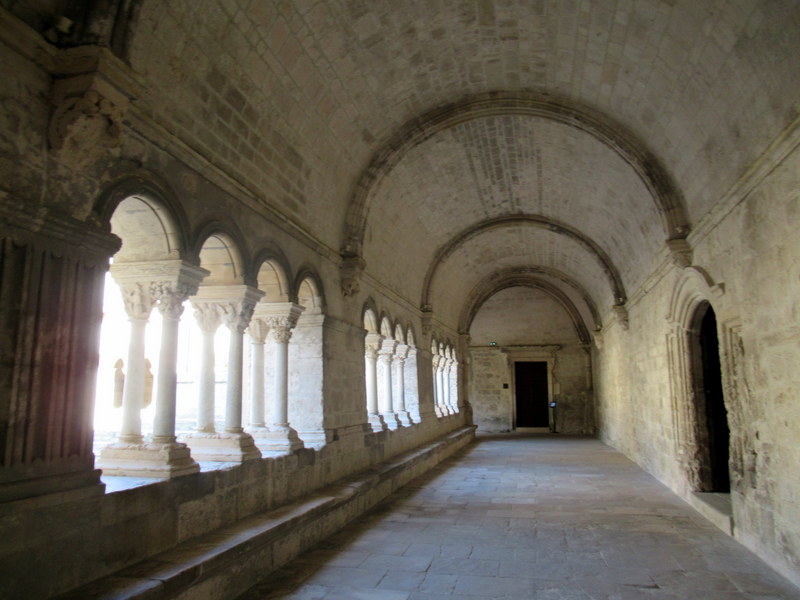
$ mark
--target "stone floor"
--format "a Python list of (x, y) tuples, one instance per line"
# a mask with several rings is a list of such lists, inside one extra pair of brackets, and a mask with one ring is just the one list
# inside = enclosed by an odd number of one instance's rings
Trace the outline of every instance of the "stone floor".
[(482, 437), (479, 442), (397, 492), (385, 503), (251, 589), (240, 600), (284, 599), (309, 600), (440, 600), (458, 598), (478, 599), (627, 600), (641, 599), (722, 600), (747, 599), (771, 600), (800, 598), (800, 591), (775, 573), (750, 552), (708, 522), (674, 494), (619, 453), (593, 439), (541, 435)]

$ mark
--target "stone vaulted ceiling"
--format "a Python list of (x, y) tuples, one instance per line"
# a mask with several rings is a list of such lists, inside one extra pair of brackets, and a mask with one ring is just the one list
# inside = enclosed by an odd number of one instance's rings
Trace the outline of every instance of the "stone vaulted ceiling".
[[(666, 255), (666, 240), (684, 238), (800, 111), (800, 4), (792, 0), (540, 0), (346, 0), (292, 1), (200, 0), (191, 3), (146, 0), (140, 12), (140, 27), (130, 50), (130, 63), (152, 82), (148, 93), (221, 167), (234, 169), (265, 203), (296, 222), (333, 251), (363, 257), (371, 280), (392, 289), (412, 306), (430, 306), (441, 321), (455, 327), (470, 295), (500, 273), (525, 269), (587, 299), (602, 315), (635, 291)], [(192, 97), (172, 97), (177, 87), (198, 91)]]

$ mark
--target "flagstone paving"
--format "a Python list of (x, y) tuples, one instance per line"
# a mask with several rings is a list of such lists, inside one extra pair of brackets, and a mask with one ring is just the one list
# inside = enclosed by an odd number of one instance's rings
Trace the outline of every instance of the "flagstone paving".
[(542, 600), (786, 600), (800, 598), (800, 591), (620, 453), (594, 439), (541, 435), (486, 437), (392, 495), (385, 503), (252, 588), (239, 600), (450, 600), (454, 599)]

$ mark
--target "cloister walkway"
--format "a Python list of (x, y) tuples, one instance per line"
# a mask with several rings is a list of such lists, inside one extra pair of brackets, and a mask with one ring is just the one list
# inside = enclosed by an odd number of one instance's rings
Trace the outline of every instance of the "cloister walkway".
[(800, 591), (776, 574), (760, 560), (701, 516), (672, 492), (618, 452), (595, 439), (540, 435), (487, 436), (394, 494), (386, 502), (251, 589), (240, 600), (286, 599), (323, 600), (422, 600), (467, 599), (630, 600), (639, 599), (724, 600), (748, 599), (771, 600), (800, 598)]

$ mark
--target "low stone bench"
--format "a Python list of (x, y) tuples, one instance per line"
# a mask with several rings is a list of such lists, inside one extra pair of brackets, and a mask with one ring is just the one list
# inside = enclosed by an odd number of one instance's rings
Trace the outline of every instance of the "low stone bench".
[(319, 490), (308, 497), (272, 510), (245, 518), (234, 524), (194, 538), (164, 552), (58, 597), (62, 600), (111, 599), (159, 600), (171, 598), (212, 600), (234, 598), (307, 549), (342, 528), (412, 479), (424, 473), (474, 440), (474, 426), (468, 426), (458, 430), (367, 470)]

